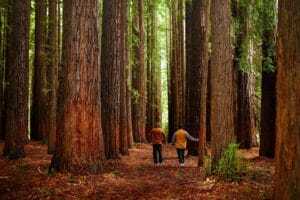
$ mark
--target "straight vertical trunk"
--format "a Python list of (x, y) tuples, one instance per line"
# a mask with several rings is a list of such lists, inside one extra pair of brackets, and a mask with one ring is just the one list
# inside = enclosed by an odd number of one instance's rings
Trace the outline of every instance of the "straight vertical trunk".
[(58, 113), (57, 144), (50, 168), (54, 168), (57, 171), (67, 171), (75, 173), (84, 173), (88, 172), (95, 173), (99, 172), (103, 168), (104, 156), (104, 149), (101, 125), (100, 83), (99, 49), (98, 36), (98, 0), (64, 0), (64, 7), (63, 42), (62, 71), (59, 92)]
[(146, 122), (146, 74), (144, 56), (144, 33), (143, 4), (143, 0), (138, 0), (133, 2), (133, 23), (133, 37), (135, 38), (133, 42), (133, 59), (135, 60), (132, 71), (132, 88), (133, 92), (132, 107), (132, 115), (133, 133), (134, 141), (139, 143), (146, 142), (145, 128)]
[(203, 165), (204, 161), (206, 138), (206, 102), (207, 84), (208, 62), (208, 39), (207, 35), (208, 19), (207, 13), (208, 7), (208, 0), (194, 0), (192, 1), (191, 24), (190, 22), (191, 37), (190, 35), (191, 43), (190, 41), (191, 48), (187, 53), (192, 53), (186, 58), (189, 59), (187, 67), (187, 79), (186, 110), (186, 130), (192, 135), (199, 138), (199, 145), (196, 143), (189, 143), (188, 147), (188, 151), (190, 155), (199, 155), (199, 165)]
[(148, 76), (147, 85), (147, 115), (146, 113), (147, 119), (146, 132), (147, 140), (150, 141), (151, 139), (150, 133), (152, 128), (155, 126), (155, 122), (161, 123), (162, 119), (161, 96), (161, 77), (159, 61), (160, 61), (159, 55), (159, 51), (157, 47), (158, 43), (157, 42), (157, 25), (156, 18), (157, 18), (156, 14), (157, 2), (155, 1), (148, 1), (148, 5), (147, 14), (148, 18), (147, 29), (147, 78)]
[(128, 112), (126, 100), (126, 95), (127, 91), (126, 84), (126, 68), (129, 64), (127, 59), (128, 47), (127, 40), (128, 42), (128, 27), (127, 20), (128, 2), (127, 0), (123, 0), (121, 4), (121, 11), (120, 9), (121, 15), (121, 53), (120, 80), (120, 153), (123, 155), (129, 155), (128, 146), (128, 133), (127, 126), (128, 128), (127, 117), (127, 112)]
[[(274, 157), (275, 153), (275, 133), (276, 109), (276, 104), (275, 100), (276, 98), (275, 93), (276, 79), (275, 58), (275, 16), (269, 15), (270, 11), (271, 12), (275, 13), (274, 6), (275, 0), (271, 1), (267, 0), (268, 1), (264, 1), (265, 7), (264, 5), (263, 15), (266, 19), (272, 17), (270, 20), (264, 20), (265, 23), (264, 26), (262, 42), (262, 52), (263, 56), (262, 67), (262, 88), (261, 111), (261, 124), (260, 143), (260, 147), (259, 152), (260, 156)], [(265, 22), (272, 22), (270, 24)]]
[(48, 39), (48, 53), (49, 51), (48, 58), (49, 62), (48, 67), (48, 80), (49, 96), (48, 103), (49, 107), (47, 111), (48, 125), (47, 124), (48, 146), (48, 153), (54, 153), (56, 141), (56, 123), (57, 101), (57, 81), (58, 83), (57, 70), (58, 66), (57, 61), (57, 0), (49, 0), (49, 8)]
[(48, 127), (47, 126), (47, 110), (48, 106), (47, 101), (48, 94), (47, 81), (47, 74), (46, 51), (46, 17), (47, 5), (46, 1), (42, 0), (36, 0), (36, 5), (35, 28), (35, 56), (34, 71), (33, 92), (33, 96), (31, 124), (31, 137), (34, 139), (45, 140), (48, 138), (47, 131)]
[(102, 122), (104, 137), (106, 158), (112, 159), (119, 158), (120, 130), (120, 76), (122, 51), (121, 42), (121, 17), (121, 2), (117, 0), (104, 0), (103, 5), (103, 25), (102, 29), (103, 31), (102, 35), (101, 70), (101, 83), (102, 91), (101, 95), (102, 109)]
[(28, 136), (28, 84), (29, 76), (28, 78), (29, 66), (29, 18), (30, 0), (25, 0), (21, 1), (17, 0), (11, 0), (9, 6), (8, 27), (7, 54), (7, 59), (6, 82), (9, 83), (6, 87), (6, 97), (5, 105), (6, 109), (5, 120), (5, 133), (6, 133), (4, 149), (4, 155), (10, 159), (17, 159), (25, 156), (24, 145), (26, 141), (26, 137)]
[(212, 168), (214, 169), (222, 156), (229, 143), (231, 143), (233, 138), (234, 130), (233, 100), (233, 92), (232, 75), (233, 71), (231, 50), (230, 33), (230, 2), (226, 0), (212, 0), (211, 7), (212, 38), (211, 75), (211, 128), (212, 140), (211, 144), (212, 152)]
[(185, 103), (184, 99), (185, 91), (185, 79), (184, 50), (183, 24), (183, 0), (179, 0), (177, 1), (171, 1), (171, 25), (170, 48), (170, 67), (169, 72), (170, 70), (169, 89), (170, 94), (169, 102), (170, 100), (169, 109), (169, 133), (168, 140), (170, 143), (176, 129), (185, 122), (184, 117), (184, 113)]
[(299, 60), (300, 50), (300, 20), (299, 15), (300, 5), (300, 1), (294, 0), (282, 0), (279, 3), (277, 50), (277, 57), (276, 102), (276, 148), (275, 159), (275, 179), (274, 200), (294, 200), (299, 199), (300, 195), (300, 136), (299, 132), (300, 128), (300, 74), (300, 64)]

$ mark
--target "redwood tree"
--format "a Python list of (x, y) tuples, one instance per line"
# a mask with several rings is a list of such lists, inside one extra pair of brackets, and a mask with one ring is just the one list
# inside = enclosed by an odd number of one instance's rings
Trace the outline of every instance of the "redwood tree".
[(132, 120), (134, 141), (139, 143), (142, 142), (146, 142), (145, 128), (146, 122), (146, 73), (144, 55), (144, 19), (143, 15), (144, 11), (143, 4), (143, 0), (137, 0), (132, 2), (132, 17), (133, 49), (133, 53), (132, 57), (133, 61), (132, 72), (132, 90), (133, 94), (132, 101)]
[(230, 36), (230, 2), (227, 0), (212, 0), (211, 5), (212, 46), (211, 65), (212, 70), (211, 73), (211, 141), (212, 169), (216, 166), (224, 151), (230, 142), (232, 142), (234, 132), (233, 99), (233, 91), (232, 76), (233, 72)]
[(48, 104), (49, 106), (47, 112), (48, 123), (47, 127), (48, 143), (48, 153), (54, 153), (55, 146), (56, 140), (56, 122), (57, 100), (57, 83), (58, 79), (57, 74), (57, 66), (58, 68), (57, 59), (57, 4), (57, 0), (49, 0), (49, 6), (48, 39), (48, 58), (49, 62), (48, 67), (48, 71), (47, 75), (49, 92), (48, 99)]
[(276, 105), (276, 142), (275, 165), (275, 179), (274, 200), (288, 199), (291, 200), (298, 199), (300, 195), (300, 136), (299, 132), (300, 128), (300, 74), (300, 64), (299, 60), (300, 50), (300, 20), (299, 15), (300, 5), (300, 1), (294, 0), (280, 0), (278, 6), (279, 10), (278, 19), (279, 19), (278, 26), (277, 51), (277, 60)]
[(127, 100), (126, 96), (127, 92), (126, 83), (127, 85), (126, 76), (126, 67), (128, 67), (128, 34), (128, 25), (127, 20), (128, 6), (128, 2), (127, 0), (123, 0), (121, 4), (121, 8), (120, 12), (121, 12), (120, 18), (121, 22), (121, 40), (120, 44), (121, 46), (121, 50), (120, 55), (121, 59), (120, 64), (121, 62), (120, 71), (120, 147), (119, 149), (121, 154), (126, 155), (130, 154), (129, 153), (128, 148), (129, 147), (128, 140), (128, 131), (127, 114), (128, 110), (127, 105)]
[(262, 54), (263, 58), (262, 63), (262, 88), (261, 111), (261, 124), (260, 143), (260, 147), (259, 152), (260, 156), (274, 157), (275, 153), (275, 131), (276, 111), (275, 98), (276, 100), (275, 91), (276, 80), (275, 67), (275, 33), (276, 35), (275, 26), (275, 11), (274, 7), (275, 3), (275, 0), (264, 0), (263, 18), (266, 20), (263, 20), (264, 26), (263, 25), (262, 44)]
[(44, 0), (36, 0), (36, 4), (35, 12), (36, 10), (35, 19), (35, 53), (34, 64), (33, 97), (32, 107), (31, 130), (31, 137), (34, 139), (44, 140), (48, 138), (47, 133), (47, 98), (48, 94), (47, 81), (47, 74), (46, 51), (46, 22), (47, 2)]
[(187, 29), (190, 24), (190, 31), (191, 36), (189, 36), (190, 40), (189, 44), (191, 49), (186, 51), (191, 54), (187, 56), (188, 63), (186, 71), (186, 118), (186, 130), (192, 135), (198, 138), (200, 143), (198, 146), (197, 143), (189, 143), (188, 147), (188, 151), (190, 155), (199, 155), (199, 165), (203, 165), (204, 161), (206, 138), (206, 102), (207, 84), (208, 62), (208, 39), (207, 35), (208, 19), (207, 13), (208, 9), (208, 1), (206, 0), (198, 1), (200, 0), (193, 0), (191, 8), (191, 22), (187, 24)]
[(103, 5), (102, 40), (101, 63), (101, 84), (102, 90), (101, 94), (102, 112), (102, 123), (105, 145), (105, 153), (107, 158), (119, 158), (120, 128), (120, 81), (121, 59), (122, 56), (121, 51), (122, 50), (121, 45), (121, 18), (120, 20), (121, 12), (120, 10), (121, 6), (121, 1), (115, 0), (104, 0)]
[(6, 83), (8, 83), (6, 87), (5, 116), (5, 132), (6, 134), (4, 150), (4, 155), (10, 159), (17, 159), (25, 156), (24, 146), (28, 133), (28, 83), (29, 75), (28, 77), (29, 67), (29, 18), (30, 0), (25, 0), (21, 1), (17, 0), (11, 0), (9, 7), (8, 26), (7, 55)]
[(57, 144), (51, 165), (56, 171), (87, 172), (97, 173), (102, 169), (104, 158), (104, 150), (101, 125), (100, 83), (100, 72), (98, 34), (97, 24), (98, 24), (98, 0), (65, 0), (63, 4), (64, 8), (63, 40), (62, 73), (62, 77), (59, 90), (57, 140)]
[(157, 40), (157, 10), (158, 2), (155, 0), (147, 0), (147, 24), (146, 28), (147, 30), (147, 88), (147, 112), (146, 116), (147, 121), (146, 128), (146, 132), (147, 140), (150, 141), (150, 133), (156, 122), (160, 122), (161, 124), (162, 118), (161, 91), (161, 84), (160, 61), (158, 45)]
[(170, 1), (171, 8), (171, 24), (170, 32), (171, 30), (170, 39), (170, 57), (169, 72), (170, 76), (169, 83), (169, 129), (168, 141), (171, 142), (171, 140), (175, 131), (179, 125), (183, 125), (185, 121), (184, 118), (184, 113), (185, 103), (184, 99), (185, 91), (185, 75), (184, 52), (184, 39), (183, 22), (184, 18), (183, 13), (183, 1), (181, 0), (176, 1), (172, 0)]

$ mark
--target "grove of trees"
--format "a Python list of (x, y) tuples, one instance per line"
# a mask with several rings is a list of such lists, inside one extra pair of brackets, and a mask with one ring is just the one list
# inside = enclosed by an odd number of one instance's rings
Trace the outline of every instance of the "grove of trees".
[(300, 52), (300, 2), (294, 0), (114, 0), (0, 0), (0, 138), (5, 141), (3, 155), (10, 160), (26, 157), (24, 147), (30, 140), (39, 140), (48, 144), (48, 153), (53, 155), (49, 169), (62, 172), (82, 172), (101, 173), (105, 164), (108, 159), (116, 159), (129, 154), (129, 148), (140, 143), (150, 143), (150, 132), (156, 122), (161, 124), (166, 134), (167, 142), (171, 142), (174, 133), (180, 124), (193, 136), (199, 138), (199, 143), (188, 143), (188, 155), (198, 156), (198, 166), (203, 167), (207, 158), (211, 159), (211, 168), (214, 169), (230, 143), (238, 143), (241, 150), (259, 146), (259, 155), (275, 158), (275, 199), (295, 199), (300, 196), (300, 137), (299, 133), (300, 71), (299, 58)]

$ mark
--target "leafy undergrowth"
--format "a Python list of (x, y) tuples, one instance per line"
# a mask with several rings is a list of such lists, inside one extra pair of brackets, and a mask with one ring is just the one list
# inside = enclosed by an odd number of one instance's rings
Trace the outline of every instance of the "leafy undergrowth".
[[(52, 156), (47, 154), (47, 146), (38, 142), (32, 142), (26, 146), (26, 158), (15, 161), (7, 161), (0, 155), (0, 199), (257, 199), (271, 199), (273, 187), (274, 163), (273, 159), (264, 158), (258, 157), (258, 148), (253, 148), (250, 150), (241, 150), (241, 154), (249, 163), (248, 170), (245, 176), (240, 179), (239, 182), (228, 182), (218, 181), (213, 177), (205, 177), (204, 168), (197, 168), (197, 157), (186, 157), (186, 163), (185, 167), (178, 168), (176, 150), (169, 145), (164, 145), (163, 150), (165, 160), (162, 166), (154, 166), (151, 159), (152, 153), (152, 146), (147, 144), (138, 145), (137, 147), (130, 149), (130, 156), (125, 156), (118, 160), (112, 160), (108, 161), (104, 173), (97, 175), (79, 175), (67, 173), (65, 174), (59, 173), (49, 174), (48, 169), (50, 162)], [(0, 149), (3, 153), (3, 142), (0, 142)]]

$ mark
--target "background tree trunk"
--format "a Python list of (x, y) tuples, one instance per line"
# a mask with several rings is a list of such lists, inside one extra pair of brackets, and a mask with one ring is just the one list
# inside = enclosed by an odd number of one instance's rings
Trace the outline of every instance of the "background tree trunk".
[(102, 91), (101, 95), (102, 107), (102, 124), (104, 136), (105, 146), (105, 150), (106, 158), (119, 158), (120, 126), (120, 76), (122, 51), (121, 42), (121, 17), (121, 2), (116, 0), (105, 0), (103, 3), (103, 25), (102, 29), (103, 31), (102, 35), (101, 70), (101, 83)]
[(169, 91), (170, 95), (169, 102), (170, 100), (169, 109), (169, 130), (168, 141), (171, 142), (173, 135), (177, 128), (185, 122), (184, 117), (185, 100), (184, 102), (185, 94), (185, 79), (184, 50), (183, 19), (184, 21), (183, 10), (183, 1), (181, 0), (175, 1), (171, 0), (171, 25), (170, 48), (170, 68)]
[(191, 32), (191, 40), (190, 44), (192, 50), (186, 51), (192, 54), (187, 57), (189, 65), (187, 65), (187, 70), (186, 75), (187, 85), (186, 92), (187, 90), (186, 99), (186, 130), (192, 135), (199, 138), (199, 145), (196, 143), (189, 143), (188, 148), (188, 153), (191, 155), (199, 155), (199, 165), (203, 165), (204, 161), (206, 138), (206, 102), (207, 84), (208, 62), (208, 39), (207, 35), (208, 19), (207, 13), (208, 7), (208, 1), (206, 0), (198, 1), (200, 0), (193, 0), (192, 3), (192, 8), (190, 28)]
[(127, 89), (126, 86), (126, 68), (129, 65), (127, 57), (128, 51), (128, 43), (127, 45), (128, 37), (128, 27), (127, 20), (128, 2), (127, 0), (123, 0), (121, 4), (121, 11), (120, 9), (121, 15), (121, 53), (120, 80), (120, 153), (123, 155), (129, 155), (128, 146), (128, 133), (127, 126), (128, 128), (127, 117), (127, 111), (128, 113), (126, 98)]
[(6, 87), (6, 98), (5, 105), (6, 109), (5, 130), (6, 135), (4, 149), (4, 155), (10, 159), (17, 159), (25, 156), (24, 145), (26, 141), (26, 137), (28, 136), (28, 87), (29, 57), (29, 17), (30, 1), (28, 0), (21, 1), (17, 0), (12, 0), (9, 5), (8, 28), (7, 56), (6, 82), (10, 83)]
[(49, 96), (48, 103), (49, 107), (47, 111), (48, 125), (47, 124), (48, 146), (48, 153), (54, 153), (56, 141), (56, 123), (57, 101), (57, 88), (58, 76), (57, 72), (58, 68), (57, 57), (57, 21), (57, 0), (49, 0), (49, 11), (48, 34), (48, 53), (49, 51), (48, 58), (49, 62), (48, 67), (48, 80)]
[(233, 71), (231, 50), (230, 33), (230, 2), (226, 0), (212, 0), (211, 7), (212, 39), (211, 76), (211, 127), (212, 141), (211, 145), (212, 163), (212, 168), (214, 169), (222, 155), (228, 144), (232, 142), (234, 131), (233, 101), (233, 92), (232, 75)]
[(137, 1), (133, 1), (133, 23), (132, 21), (133, 29), (133, 39), (134, 37), (133, 46), (133, 58), (134, 62), (132, 72), (132, 89), (133, 93), (132, 104), (132, 117), (133, 133), (134, 141), (140, 143), (146, 142), (145, 128), (146, 122), (146, 78), (147, 80), (146, 74), (144, 56), (144, 36), (143, 1), (139, 0)]
[(279, 15), (277, 47), (278, 62), (277, 69), (276, 98), (276, 131), (275, 180), (274, 199), (298, 199), (300, 195), (300, 133), (299, 135), (300, 125), (299, 121), (300, 119), (299, 105), (300, 99), (300, 64), (299, 60), (300, 50), (300, 17), (299, 19), (300, 2), (293, 0), (283, 0), (279, 2)]
[(100, 86), (99, 44), (98, 41), (98, 0), (65, 0), (64, 5), (63, 50), (62, 63), (63, 64), (62, 75), (63, 79), (60, 83), (58, 117), (57, 144), (51, 165), (56, 171), (67, 171), (79, 173), (89, 171), (87, 172), (98, 173), (103, 168), (104, 153), (101, 123)]
[(157, 39), (157, 13), (156, 15), (157, 9), (157, 1), (153, 0), (148, 0), (147, 7), (147, 48), (147, 75), (148, 79), (147, 82), (147, 110), (146, 114), (147, 118), (146, 131), (147, 140), (151, 142), (151, 137), (150, 133), (156, 122), (162, 123), (162, 116), (161, 93), (161, 83), (160, 62), (159, 51), (158, 46)]
[(275, 133), (276, 109), (275, 98), (276, 100), (275, 91), (276, 80), (275, 57), (275, 9), (274, 11), (275, 0), (265, 0), (263, 14), (264, 18), (269, 20), (264, 20), (264, 25), (262, 41), (262, 52), (263, 56), (262, 67), (262, 88), (261, 111), (261, 124), (260, 143), (260, 147), (259, 152), (260, 156), (274, 157), (275, 153)]
[(47, 79), (47, 74), (46, 51), (46, 31), (47, 33), (46, 24), (46, 20), (47, 2), (43, 0), (36, 0), (36, 5), (35, 28), (35, 57), (34, 70), (33, 93), (32, 111), (31, 124), (31, 135), (32, 139), (45, 140), (48, 138), (47, 131), (48, 127), (47, 126), (47, 111), (48, 107), (47, 102), (48, 98)]

